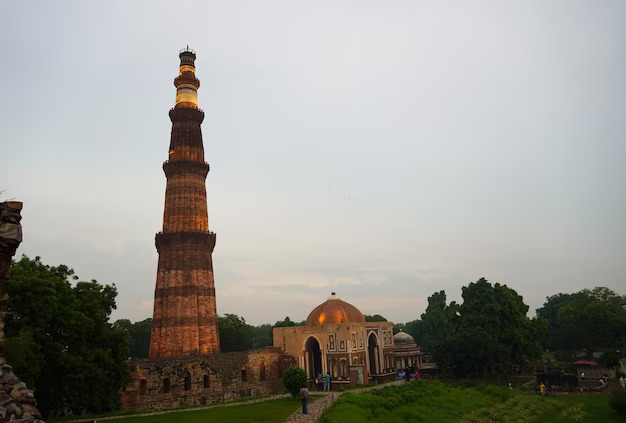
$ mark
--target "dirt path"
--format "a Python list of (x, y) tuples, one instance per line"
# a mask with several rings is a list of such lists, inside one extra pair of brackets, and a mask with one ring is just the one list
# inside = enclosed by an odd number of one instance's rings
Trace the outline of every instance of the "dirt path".
[(325, 410), (334, 404), (341, 395), (347, 392), (360, 392), (375, 389), (379, 389), (388, 386), (398, 385), (405, 382), (401, 380), (375, 386), (341, 392), (319, 393), (313, 393), (312, 396), (318, 396), (320, 395), (324, 397), (317, 400), (308, 406), (308, 414), (302, 414), (302, 410), (300, 409), (293, 413), (284, 423), (312, 423), (316, 422)]

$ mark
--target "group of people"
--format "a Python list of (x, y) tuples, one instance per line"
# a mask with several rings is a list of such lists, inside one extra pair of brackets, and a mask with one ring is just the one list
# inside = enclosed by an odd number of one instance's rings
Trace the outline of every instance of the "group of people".
[(405, 381), (416, 380), (420, 378), (419, 374), (419, 370), (415, 367), (413, 366), (411, 367), (399, 370), (396, 376), (396, 380), (402, 380), (404, 379)]
[(321, 373), (317, 375), (316, 382), (316, 386), (318, 391), (330, 391), (331, 389), (331, 382), (332, 378), (329, 372), (328, 372), (324, 375)]
[[(329, 372), (324, 375), (320, 373), (315, 380), (316, 389), (319, 391), (323, 391), (327, 392), (331, 391), (331, 382), (332, 378)], [(309, 391), (305, 386), (300, 389), (300, 397), (302, 401), (302, 414), (308, 414), (308, 399)]]

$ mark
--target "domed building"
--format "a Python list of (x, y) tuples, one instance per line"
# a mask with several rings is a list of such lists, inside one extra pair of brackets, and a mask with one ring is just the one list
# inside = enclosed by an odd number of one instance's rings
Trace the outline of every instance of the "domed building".
[(396, 362), (395, 364), (398, 369), (413, 367), (420, 369), (422, 369), (422, 360), (424, 354), (421, 349), (412, 336), (402, 331), (401, 331), (393, 336), (394, 348), (394, 354)]
[(342, 300), (333, 292), (327, 300), (312, 310), (308, 316), (304, 326), (281, 327), (273, 329), (273, 345), (282, 349), (285, 354), (295, 357), (297, 364), (307, 372), (307, 377), (311, 384), (318, 374), (331, 373), (333, 390), (343, 385), (370, 383), (395, 378), (395, 366), (392, 322), (366, 322), (364, 315), (354, 306)]

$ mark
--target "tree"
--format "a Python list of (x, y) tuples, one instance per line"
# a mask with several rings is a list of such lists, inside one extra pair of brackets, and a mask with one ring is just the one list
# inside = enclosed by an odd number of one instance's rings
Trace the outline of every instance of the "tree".
[(252, 337), (250, 331), (250, 327), (246, 324), (245, 319), (234, 314), (226, 314), (223, 316), (218, 316), (218, 325), (220, 340), (221, 352), (245, 351), (251, 349), (253, 344)]
[(527, 318), (528, 307), (514, 290), (498, 283), (492, 286), (486, 279), (482, 279), (463, 288), (463, 303), (459, 308), (459, 323), (457, 333), (453, 340), (456, 354), (455, 361), (467, 377), (487, 377), (505, 374), (515, 365), (521, 365), (541, 357), (542, 343), (546, 328), (545, 320)]
[(297, 322), (292, 321), (288, 316), (282, 321), (278, 321), (272, 326), (275, 327), (284, 327), (299, 326), (304, 325), (307, 321)]
[(626, 296), (620, 296), (610, 289), (603, 287), (598, 287), (591, 290), (585, 289), (573, 294), (559, 294), (547, 298), (543, 306), (537, 310), (537, 315), (547, 320), (548, 324), (548, 330), (545, 343), (548, 348), (572, 351), (582, 349), (608, 352), (623, 351), (626, 346)]
[(249, 330), (251, 335), (252, 341), (252, 348), (260, 348), (273, 345), (273, 338), (272, 325), (268, 324), (264, 324), (259, 326), (249, 326)]
[(293, 396), (297, 396), (301, 388), (306, 386), (306, 382), (307, 378), (306, 373), (303, 369), (296, 367), (291, 367), (283, 372), (283, 382), (288, 392)]
[(428, 306), (420, 321), (416, 322), (417, 337), (424, 351), (430, 352), (441, 368), (451, 370), (456, 377), (482, 378), (507, 374), (513, 365), (522, 365), (540, 356), (542, 349), (541, 342), (545, 333), (545, 322), (540, 319), (530, 319), (526, 316), (528, 309), (523, 300), (514, 290), (499, 284), (492, 285), (482, 277), (480, 280), (463, 288), (463, 302), (460, 306), (454, 302), (447, 305), (445, 291), (434, 293), (428, 300)]
[(116, 328), (125, 330), (129, 336), (129, 358), (146, 358), (149, 356), (149, 352), (152, 323), (152, 318), (148, 318), (138, 322), (132, 323), (127, 319), (121, 319), (116, 321), (113, 325)]
[(445, 358), (442, 354), (450, 341), (456, 330), (458, 305), (453, 301), (450, 305), (446, 305), (446, 296), (445, 291), (440, 291), (435, 293), (428, 298), (428, 305), (426, 311), (421, 317), (421, 322), (414, 323), (414, 338), (419, 341), (423, 350), (431, 352), (435, 360), (440, 361)]
[(558, 314), (561, 307), (572, 302), (572, 295), (559, 293), (550, 297), (546, 297), (546, 301), (542, 307), (536, 310), (536, 316), (547, 321), (548, 324), (544, 343), (544, 347), (550, 350), (569, 350), (573, 348), (572, 340), (561, 330), (560, 323), (558, 319)]
[(51, 410), (69, 408), (78, 413), (85, 411), (98, 412), (115, 409), (119, 406), (119, 391), (130, 379), (130, 370), (126, 360), (128, 353), (128, 335), (108, 323), (109, 316), (115, 307), (116, 285), (100, 285), (94, 280), (87, 282), (78, 281), (72, 270), (63, 264), (55, 267), (42, 264), (38, 256), (33, 260), (23, 256), (21, 260), (12, 264), (11, 275), (7, 287), (9, 298), (5, 330), (6, 334), (5, 351), (7, 359), (35, 392), (39, 407), (43, 414), (48, 414)]

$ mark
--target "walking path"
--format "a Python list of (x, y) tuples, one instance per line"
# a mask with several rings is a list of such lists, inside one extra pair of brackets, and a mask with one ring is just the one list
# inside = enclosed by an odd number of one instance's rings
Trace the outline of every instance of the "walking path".
[[(389, 383), (341, 392), (312, 392), (311, 396), (321, 396), (323, 397), (308, 405), (308, 415), (303, 415), (301, 407), (287, 419), (285, 423), (312, 423), (316, 422), (323, 412), (333, 404), (344, 392), (359, 392), (372, 389), (378, 389), (387, 386), (401, 384), (405, 381), (395, 381)], [(94, 417), (74, 419), (65, 421), (65, 423), (73, 423), (114, 420), (132, 417), (141, 417), (202, 410), (219, 407), (225, 407), (249, 404), (290, 397), (290, 394), (280, 394), (271, 396), (244, 401), (239, 401), (223, 404), (193, 407), (181, 409), (174, 409), (141, 413), (142, 414), (131, 414), (100, 417)]]
[(290, 416), (284, 423), (312, 423), (316, 422), (325, 410), (334, 404), (341, 395), (347, 392), (362, 392), (367, 390), (378, 389), (388, 386), (403, 384), (405, 380), (401, 380), (384, 384), (341, 392), (328, 392), (330, 393), (313, 392), (312, 395), (320, 395), (325, 397), (323, 399), (319, 399), (312, 403), (309, 403), (308, 410), (308, 414), (302, 414), (302, 410), (300, 408)]

